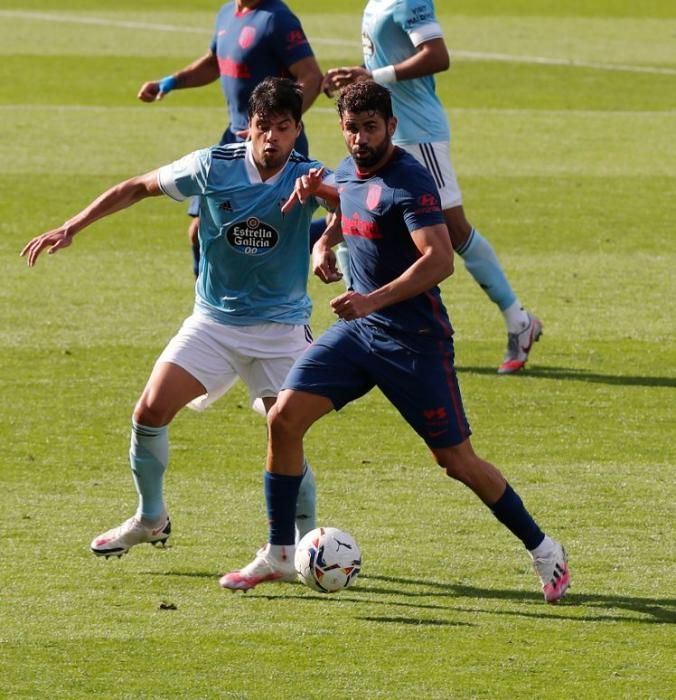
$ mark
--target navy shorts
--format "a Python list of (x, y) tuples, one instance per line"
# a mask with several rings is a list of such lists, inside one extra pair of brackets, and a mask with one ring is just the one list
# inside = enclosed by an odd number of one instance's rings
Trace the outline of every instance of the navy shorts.
[(359, 320), (349, 322), (339, 321), (313, 343), (297, 360), (290, 371), (282, 388), (318, 394), (331, 400), (336, 410), (364, 395), (377, 386), (411, 426), (431, 448), (445, 448), (459, 444), (470, 436), (471, 430), (465, 415), (454, 365), (454, 352), (452, 339), (421, 337), (397, 333)]

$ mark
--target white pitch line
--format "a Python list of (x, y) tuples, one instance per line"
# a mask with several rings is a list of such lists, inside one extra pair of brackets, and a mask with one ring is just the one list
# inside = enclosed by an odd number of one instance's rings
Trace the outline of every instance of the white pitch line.
[(646, 66), (606, 63), (590, 61), (582, 61), (575, 59), (562, 59), (533, 56), (519, 56), (510, 54), (477, 52), (460, 50), (451, 50), (451, 56), (457, 56), (471, 60), (486, 61), (497, 61), (572, 67), (587, 68), (602, 70), (672, 75), (676, 75), (676, 69), (664, 67)]
[[(484, 61), (495, 61), (594, 69), (601, 70), (668, 75), (676, 75), (676, 68), (608, 63), (570, 59), (563, 59), (539, 56), (523, 56), (501, 53), (471, 51), (451, 49), (451, 55), (469, 60)], [(15, 10), (0, 10), (0, 17), (17, 18), (53, 22), (69, 23), (154, 31), (208, 35), (208, 31), (202, 28), (101, 18)], [(329, 45), (356, 48), (360, 46), (359, 42), (335, 38), (312, 37), (312, 43), (319, 45)]]
[[(0, 112), (18, 111), (22, 112), (53, 111), (80, 112), (144, 112), (150, 117), (151, 113), (172, 114), (183, 112), (213, 112), (224, 115), (225, 106), (189, 106), (183, 105), (171, 106), (166, 103), (162, 106), (157, 105), (150, 108), (146, 105), (137, 104), (124, 106), (120, 105), (37, 104), (0, 104)], [(473, 114), (496, 115), (562, 116), (600, 118), (643, 117), (676, 117), (676, 110), (616, 110), (544, 109), (492, 108), (446, 108), (447, 114)], [(311, 113), (338, 115), (335, 107), (312, 106)]]

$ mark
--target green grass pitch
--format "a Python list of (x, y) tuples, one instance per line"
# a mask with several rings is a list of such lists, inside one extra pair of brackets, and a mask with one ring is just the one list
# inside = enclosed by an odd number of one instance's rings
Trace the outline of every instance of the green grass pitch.
[[(270, 585), (239, 596), (218, 589), (217, 574), (247, 562), (266, 536), (261, 476), (265, 446), (265, 423), (248, 409), (240, 386), (203, 415), (182, 412), (173, 423), (167, 495), (176, 530), (170, 550), (139, 547), (121, 560), (96, 560), (87, 549), (92, 536), (130, 515), (136, 503), (126, 458), (131, 410), (158, 353), (192, 307), (192, 285), (184, 208), (164, 199), (147, 202), (90, 228), (69, 249), (29, 270), (17, 254), (27, 240), (59, 223), (109, 185), (215, 141), (225, 124), (219, 87), (173, 93), (159, 105), (143, 105), (134, 98), (141, 83), (180, 68), (207, 48), (217, 3), (209, 1), (2, 0), (0, 4), (0, 315), (0, 697), (7, 698), (506, 698), (675, 698), (675, 448), (676, 6), (667, 0), (509, 0), (436, 0), (454, 65), (436, 81), (452, 122), (454, 159), (470, 220), (492, 241), (521, 300), (544, 320), (545, 333), (522, 377), (496, 377), (505, 342), (502, 319), (460, 264), (442, 290), (456, 328), (457, 365), (477, 451), (500, 466), (542, 524), (569, 548), (574, 585), (565, 604), (545, 606), (525, 553), (468, 491), (444, 477), (420, 442), (377, 392), (313, 427), (306, 449), (318, 475), (320, 522), (348, 529), (362, 546), (365, 568), (354, 589), (324, 597), (298, 585)], [(360, 0), (331, 3), (290, 0), (304, 22), (323, 68), (359, 61)], [(313, 154), (333, 166), (345, 153), (332, 103), (322, 96), (306, 118)], [(331, 322), (328, 300), (341, 290), (311, 282), (316, 333)]]

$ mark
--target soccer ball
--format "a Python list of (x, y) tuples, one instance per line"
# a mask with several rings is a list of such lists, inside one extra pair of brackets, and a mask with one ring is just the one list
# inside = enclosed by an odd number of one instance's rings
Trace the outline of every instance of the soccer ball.
[(351, 535), (334, 527), (319, 527), (307, 533), (297, 545), (294, 560), (295, 568), (302, 582), (314, 590), (325, 593), (332, 593), (348, 587), (356, 580), (361, 568), (361, 553), (358, 545)]

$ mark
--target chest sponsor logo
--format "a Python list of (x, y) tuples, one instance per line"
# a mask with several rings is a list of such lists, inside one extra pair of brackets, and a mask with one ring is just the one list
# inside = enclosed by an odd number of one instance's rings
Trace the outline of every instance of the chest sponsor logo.
[(374, 240), (384, 238), (376, 222), (362, 219), (356, 211), (351, 217), (342, 216), (341, 222), (342, 234), (347, 235), (358, 236), (364, 238)]
[(381, 196), (382, 192), (382, 187), (379, 185), (369, 185), (366, 200), (366, 205), (369, 210), (374, 210), (377, 206), (380, 201)]
[(252, 256), (266, 254), (277, 246), (279, 239), (279, 234), (274, 228), (254, 217), (250, 217), (245, 221), (234, 223), (225, 231), (225, 237), (231, 247), (241, 254)]
[(246, 26), (241, 29), (238, 41), (239, 44), (242, 49), (248, 49), (253, 43), (255, 39), (256, 33), (256, 28), (252, 26)]
[(251, 73), (246, 63), (239, 63), (228, 57), (224, 58), (219, 56), (218, 61), (219, 69), (221, 76), (245, 79), (251, 78)]

